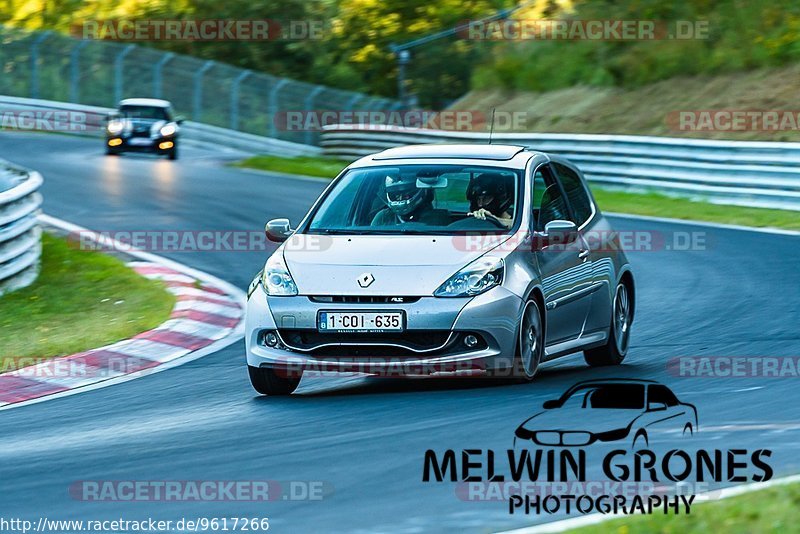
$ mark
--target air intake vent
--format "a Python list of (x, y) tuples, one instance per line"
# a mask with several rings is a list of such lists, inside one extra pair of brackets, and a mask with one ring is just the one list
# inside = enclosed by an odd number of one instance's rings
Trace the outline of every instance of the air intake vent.
[(313, 302), (330, 303), (344, 303), (367, 304), (406, 304), (416, 302), (421, 299), (418, 297), (387, 296), (313, 296), (308, 298)]

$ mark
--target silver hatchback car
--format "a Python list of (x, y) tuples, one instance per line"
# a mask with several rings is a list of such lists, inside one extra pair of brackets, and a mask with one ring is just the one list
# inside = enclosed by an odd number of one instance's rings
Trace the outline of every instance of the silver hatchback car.
[(246, 320), (246, 352), (251, 383), (259, 393), (276, 395), (293, 393), (305, 372), (352, 372), (398, 376), (485, 374), (531, 380), (542, 362), (582, 350), (589, 366), (620, 364), (627, 354), (634, 311), (634, 278), (619, 239), (597, 206), (579, 170), (566, 160), (518, 146), (496, 145), (423, 145), (390, 149), (355, 161), (331, 182), (295, 230), (286, 218), (267, 222), (267, 237), (282, 243), (249, 286)]

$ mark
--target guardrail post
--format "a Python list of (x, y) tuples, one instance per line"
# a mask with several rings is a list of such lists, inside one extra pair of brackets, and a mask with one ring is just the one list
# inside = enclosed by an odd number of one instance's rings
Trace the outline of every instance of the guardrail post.
[(119, 102), (122, 98), (123, 84), (123, 64), (124, 58), (134, 50), (137, 46), (130, 44), (119, 53), (115, 59), (115, 102)]
[(269, 93), (268, 100), (268, 110), (270, 117), (270, 137), (277, 137), (276, 115), (278, 111), (277, 99), (279, 90), (290, 81), (284, 78), (279, 80), (272, 88)]
[[(326, 87), (321, 86), (317, 86), (306, 96), (304, 103), (304, 111), (313, 111), (314, 102), (316, 98)], [(314, 132), (311, 130), (306, 130), (304, 137), (304, 143), (310, 146), (313, 142)]]
[(170, 51), (162, 56), (160, 60), (155, 64), (153, 73), (154, 85), (154, 94), (156, 98), (162, 98), (162, 85), (163, 87), (162, 79), (163, 67), (176, 55)]
[(39, 98), (39, 89), (40, 85), (39, 80), (39, 68), (38, 64), (39, 56), (39, 48), (42, 42), (48, 38), (52, 33), (48, 31), (46, 31), (39, 35), (34, 41), (31, 46), (30, 56), (31, 66), (31, 73), (30, 88), (31, 98)]
[(79, 103), (80, 93), (80, 51), (90, 42), (87, 40), (82, 40), (75, 47), (70, 54), (70, 102)]
[(202, 110), (202, 80), (206, 72), (214, 66), (214, 61), (209, 61), (205, 62), (201, 68), (194, 75), (193, 82), (194, 86), (193, 91), (193, 113), (192, 117), (194, 121), (200, 121)]
[(236, 77), (232, 85), (231, 92), (231, 100), (230, 104), (231, 110), (230, 128), (233, 130), (239, 130), (239, 110), (240, 90), (240, 86), (243, 81), (253, 73), (249, 70), (245, 70)]

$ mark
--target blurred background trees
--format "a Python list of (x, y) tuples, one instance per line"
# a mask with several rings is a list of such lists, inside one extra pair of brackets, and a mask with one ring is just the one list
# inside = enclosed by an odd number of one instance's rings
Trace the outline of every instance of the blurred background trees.
[[(512, 91), (542, 91), (578, 85), (634, 87), (675, 76), (735, 71), (796, 62), (800, 57), (800, 2), (793, 0), (752, 1), (748, 0), (535, 0), (526, 2), (511, 18), (631, 19), (708, 21), (709, 35), (704, 40), (615, 41), (471, 41), (453, 35), (413, 49), (407, 72), (409, 90), (424, 107), (442, 108), (472, 89), (502, 89)], [(282, 22), (310, 20), (323, 22), (324, 40), (219, 41), (215, 42), (166, 41), (138, 43), (282, 76), (390, 97), (397, 97), (397, 63), (390, 47), (455, 26), (460, 22), (483, 18), (516, 5), (512, 0), (247, 0), (0, 0), (0, 23), (35, 30), (47, 29), (68, 33), (71, 27), (87, 20), (130, 19), (274, 19)]]

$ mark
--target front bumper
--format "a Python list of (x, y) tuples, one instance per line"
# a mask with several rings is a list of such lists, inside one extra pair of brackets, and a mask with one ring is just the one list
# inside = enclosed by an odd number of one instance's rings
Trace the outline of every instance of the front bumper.
[[(177, 143), (177, 137), (173, 136), (151, 138), (153, 137), (111, 136), (107, 136), (106, 141), (107, 146), (112, 149), (119, 152), (144, 152), (161, 154), (165, 154), (172, 150)], [(133, 139), (142, 140), (137, 142), (147, 142), (147, 144), (139, 144)]]
[[(406, 376), (445, 374), (477, 374), (490, 369), (511, 369), (516, 348), (518, 324), (523, 300), (503, 287), (497, 287), (479, 296), (468, 298), (448, 298), (422, 297), (414, 302), (399, 304), (377, 304), (316, 302), (307, 296), (281, 297), (267, 297), (262, 288), (258, 286), (247, 303), (245, 340), (248, 366), (267, 367), (298, 373), (312, 371), (352, 372)], [(403, 336), (375, 334), (359, 338), (357, 334), (318, 334), (316, 322), (318, 311), (357, 310), (376, 310), (404, 310), (406, 317), (406, 330)], [(268, 347), (264, 340), (266, 332), (275, 332), (280, 339), (282, 348)], [(475, 335), (480, 342), (470, 349), (463, 343), (467, 334)], [(417, 343), (418, 339), (425, 339), (426, 343)]]

